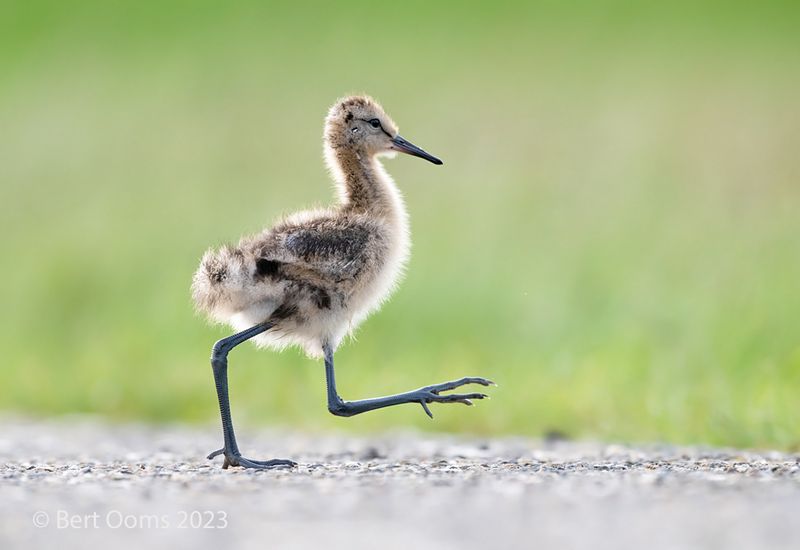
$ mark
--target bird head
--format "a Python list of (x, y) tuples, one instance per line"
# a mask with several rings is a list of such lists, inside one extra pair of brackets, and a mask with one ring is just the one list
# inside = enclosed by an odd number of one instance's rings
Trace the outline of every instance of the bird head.
[(419, 157), (438, 165), (444, 164), (441, 160), (406, 140), (399, 135), (397, 126), (376, 101), (368, 96), (350, 96), (339, 100), (331, 108), (326, 119), (325, 128), (325, 139), (332, 149), (348, 148), (365, 153), (369, 156), (399, 152)]

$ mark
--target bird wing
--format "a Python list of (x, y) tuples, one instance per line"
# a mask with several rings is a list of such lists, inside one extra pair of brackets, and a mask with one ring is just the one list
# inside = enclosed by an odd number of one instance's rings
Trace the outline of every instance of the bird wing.
[(285, 264), (305, 270), (309, 270), (326, 279), (338, 281), (356, 277), (368, 259), (368, 244), (377, 232), (365, 223), (344, 223), (340, 220), (315, 220), (314, 222), (275, 228), (270, 233), (269, 244), (262, 249), (259, 256), (265, 260)]

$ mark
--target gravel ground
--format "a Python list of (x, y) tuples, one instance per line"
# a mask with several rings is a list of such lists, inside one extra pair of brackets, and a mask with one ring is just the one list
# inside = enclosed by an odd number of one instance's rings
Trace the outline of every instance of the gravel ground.
[(547, 442), (517, 438), (473, 439), (402, 433), (370, 438), (335, 435), (316, 436), (279, 432), (239, 431), (244, 454), (252, 458), (292, 458), (301, 464), (294, 470), (257, 471), (221, 468), (221, 458), (209, 462), (201, 457), (219, 446), (218, 427), (112, 425), (85, 418), (36, 421), (5, 418), (0, 443), (0, 548), (195, 548), (324, 548), (331, 549), (435, 547), (442, 548), (642, 548), (665, 549), (716, 548), (800, 549), (800, 456), (777, 453), (659, 446), (634, 447), (570, 442)]

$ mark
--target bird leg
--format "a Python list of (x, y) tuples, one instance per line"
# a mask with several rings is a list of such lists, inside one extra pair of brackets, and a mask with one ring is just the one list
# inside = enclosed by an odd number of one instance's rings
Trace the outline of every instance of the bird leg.
[(492, 381), (478, 377), (465, 377), (458, 380), (427, 386), (408, 392), (382, 397), (353, 401), (344, 401), (338, 394), (336, 388), (333, 357), (333, 352), (330, 346), (326, 344), (323, 348), (325, 360), (328, 406), (329, 411), (334, 415), (347, 417), (386, 407), (408, 403), (419, 403), (430, 418), (434, 418), (428, 406), (429, 403), (461, 403), (472, 406), (472, 399), (483, 399), (489, 396), (482, 393), (448, 394), (442, 395), (441, 392), (451, 390), (467, 384), (479, 384), (484, 386), (495, 385)]
[(220, 409), (224, 441), (224, 447), (209, 454), (207, 458), (211, 459), (221, 454), (225, 457), (222, 469), (226, 469), (230, 466), (239, 466), (247, 468), (265, 469), (284, 466), (289, 467), (297, 466), (295, 462), (289, 460), (277, 459), (262, 461), (249, 459), (242, 457), (237, 444), (232, 423), (229, 400), (227, 372), (227, 355), (235, 347), (251, 338), (268, 330), (274, 326), (270, 321), (255, 326), (226, 338), (220, 340), (213, 345), (211, 361)]

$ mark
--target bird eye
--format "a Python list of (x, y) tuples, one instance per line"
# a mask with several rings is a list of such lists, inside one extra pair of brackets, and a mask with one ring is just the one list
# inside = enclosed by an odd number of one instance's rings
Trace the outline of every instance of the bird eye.
[(369, 122), (372, 127), (375, 128), (379, 128), (381, 125), (379, 119), (371, 119)]

